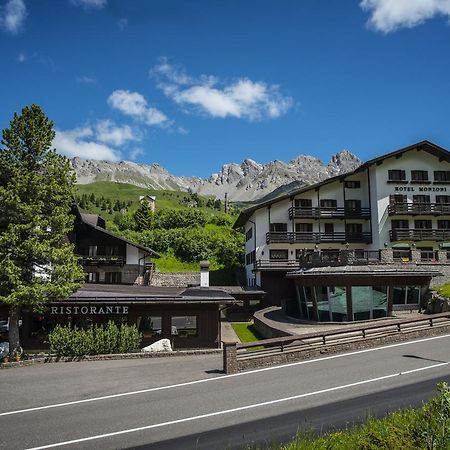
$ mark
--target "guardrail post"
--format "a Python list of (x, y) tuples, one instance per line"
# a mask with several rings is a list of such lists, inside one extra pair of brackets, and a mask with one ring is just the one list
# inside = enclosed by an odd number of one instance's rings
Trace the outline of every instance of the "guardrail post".
[(398, 332), (401, 332), (401, 324), (399, 323), (398, 322), (397, 327)]
[(366, 338), (366, 329), (365, 331), (363, 328), (362, 333), (363, 338)]
[(322, 336), (323, 342), (324, 346), (326, 343), (326, 336), (324, 335)]
[(237, 364), (237, 342), (223, 342), (223, 370), (226, 374), (230, 374), (237, 373), (238, 369)]
[(430, 327), (433, 327), (433, 320), (431, 317), (429, 320), (430, 324)]

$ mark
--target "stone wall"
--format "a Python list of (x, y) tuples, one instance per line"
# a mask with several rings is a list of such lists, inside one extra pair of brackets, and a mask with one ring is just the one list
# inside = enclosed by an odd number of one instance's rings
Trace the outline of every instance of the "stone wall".
[(279, 337), (291, 336), (294, 334), (283, 328), (283, 324), (279, 321), (274, 321), (270, 319), (271, 314), (282, 313), (282, 308), (277, 306), (263, 309), (255, 312), (253, 316), (253, 326), (263, 338), (267, 339)]
[(150, 284), (151, 286), (168, 287), (177, 287), (200, 286), (200, 272), (154, 272), (151, 279)]

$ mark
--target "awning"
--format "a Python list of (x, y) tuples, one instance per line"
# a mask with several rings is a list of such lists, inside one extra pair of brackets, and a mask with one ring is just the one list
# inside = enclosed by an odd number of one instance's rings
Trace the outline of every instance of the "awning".
[(441, 244), (440, 245), (441, 248), (446, 248), (444, 249), (450, 248), (450, 242), (445, 242)]

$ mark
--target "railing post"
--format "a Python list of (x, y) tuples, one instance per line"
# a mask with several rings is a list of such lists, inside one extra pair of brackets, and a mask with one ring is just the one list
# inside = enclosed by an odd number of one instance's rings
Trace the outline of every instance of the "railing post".
[(223, 342), (223, 370), (226, 374), (230, 374), (237, 373), (238, 369), (237, 364), (237, 342)]

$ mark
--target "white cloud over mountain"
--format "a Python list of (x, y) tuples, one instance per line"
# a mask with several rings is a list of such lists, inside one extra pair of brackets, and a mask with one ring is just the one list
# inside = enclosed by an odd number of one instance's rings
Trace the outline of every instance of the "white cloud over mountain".
[(56, 130), (56, 134), (53, 145), (58, 152), (69, 157), (75, 157), (90, 158), (102, 160), (118, 161), (121, 156), (120, 152), (108, 145), (96, 142), (92, 128), (87, 126), (64, 131)]
[(157, 109), (148, 105), (147, 101), (143, 95), (137, 92), (133, 92), (126, 90), (115, 90), (108, 98), (108, 103), (112, 108), (117, 110), (128, 116), (132, 117), (137, 120), (151, 126), (158, 125), (162, 126), (170, 124), (166, 115)]
[(23, 29), (25, 21), (27, 14), (27, 9), (25, 4), (23, 0), (8, 0), (0, 10), (0, 27), (5, 31), (12, 34), (17, 34)]
[(440, 15), (450, 18), (450, 0), (361, 0), (360, 7), (371, 14), (368, 22), (368, 26), (378, 31), (386, 33), (392, 32), (400, 28), (412, 28), (422, 23), (427, 20)]
[(240, 78), (229, 82), (225, 82), (213, 76), (203, 75), (196, 79), (190, 76), (182, 69), (168, 63), (166, 59), (162, 59), (160, 64), (151, 69), (150, 74), (159, 80), (158, 87), (163, 91), (165, 95), (179, 105), (185, 108), (187, 112), (196, 112), (219, 118), (232, 117), (253, 121), (276, 118), (286, 113), (293, 104), (292, 98), (281, 94), (278, 85), (270, 85), (262, 81), (253, 81), (247, 78)]
[(101, 142), (117, 146), (121, 146), (131, 141), (139, 141), (141, 138), (140, 133), (136, 130), (132, 129), (129, 125), (117, 126), (113, 121), (109, 120), (102, 120), (97, 123), (95, 127), (96, 138)]

